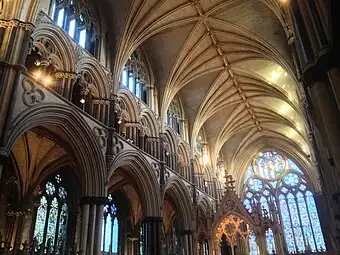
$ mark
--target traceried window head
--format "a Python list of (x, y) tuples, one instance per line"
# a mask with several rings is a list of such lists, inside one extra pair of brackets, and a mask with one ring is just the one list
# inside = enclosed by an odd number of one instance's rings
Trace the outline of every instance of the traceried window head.
[[(260, 153), (251, 163), (245, 176), (243, 196), (243, 201), (244, 205), (249, 212), (253, 212), (256, 207), (260, 206), (262, 215), (270, 218), (275, 222), (279, 223), (284, 235), (286, 247), (289, 253), (306, 252), (320, 252), (326, 250), (324, 239), (313, 194), (305, 178), (303, 171), (290, 159), (284, 155), (273, 151)], [(268, 254), (276, 254), (276, 248), (272, 230), (269, 229), (266, 233), (266, 241)]]
[(82, 47), (95, 56), (96, 54), (96, 49), (98, 42), (98, 40), (95, 35), (99, 33), (96, 20), (93, 16), (87, 5), (83, 4), (83, 1), (71, 0), (53, 0), (51, 7), (51, 17), (56, 23), (59, 26), (65, 30), (71, 38), (72, 38)]
[(252, 165), (253, 168), (256, 174), (265, 179), (270, 180), (274, 180), (280, 178), (284, 173), (288, 167), (288, 163), (286, 159), (280, 154), (276, 152), (266, 152), (258, 154), (260, 156), (253, 160)]
[(140, 54), (136, 50), (129, 58), (123, 69), (121, 76), (121, 81), (120, 79), (121, 86), (128, 88), (129, 90), (146, 104), (148, 104), (149, 98), (148, 92), (148, 88), (150, 85), (149, 72), (144, 60)]
[(67, 226), (69, 210), (67, 202), (67, 197), (68, 195), (66, 189), (62, 185), (62, 179), (60, 175), (56, 175), (54, 178), (49, 180), (45, 185), (42, 193), (40, 197), (36, 213), (36, 217), (34, 231), (34, 238), (36, 238), (38, 245), (43, 244), (47, 247), (47, 246), (51, 247), (51, 252), (59, 250), (65, 244), (66, 240)]
[(167, 121), (168, 125), (172, 128), (180, 135), (183, 130), (182, 121), (183, 123), (184, 118), (184, 114), (181, 109), (180, 99), (176, 96), (172, 101), (168, 109), (167, 114)]

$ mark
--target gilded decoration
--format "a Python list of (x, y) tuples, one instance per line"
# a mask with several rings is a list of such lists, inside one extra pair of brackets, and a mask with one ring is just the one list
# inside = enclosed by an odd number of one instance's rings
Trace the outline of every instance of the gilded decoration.
[(227, 217), (226, 217), (222, 220), (217, 228), (216, 235), (217, 239), (220, 240), (223, 234), (224, 235), (225, 235), (227, 240), (229, 244), (235, 246), (238, 237), (244, 238), (245, 240), (248, 235), (249, 235), (249, 231), (245, 226), (244, 220), (237, 216), (232, 214)]
[(76, 79), (77, 77), (78, 76), (74, 73), (61, 71), (57, 71), (55, 74), (55, 78), (60, 79)]
[(25, 77), (22, 81), (22, 86), (24, 91), (22, 95), (22, 99), (24, 104), (27, 106), (33, 106), (33, 105), (41, 103), (45, 99), (45, 95), (41, 89), (36, 88), (36, 86), (33, 81)]
[[(0, 20), (0, 28), (22, 28), (26, 31), (31, 31), (33, 30), (35, 26), (31, 23), (26, 22), (22, 22), (18, 20), (2, 20), (4, 19)], [(3, 2), (4, 1), (0, 0), (0, 8), (0, 13), (2, 12), (3, 4)]]

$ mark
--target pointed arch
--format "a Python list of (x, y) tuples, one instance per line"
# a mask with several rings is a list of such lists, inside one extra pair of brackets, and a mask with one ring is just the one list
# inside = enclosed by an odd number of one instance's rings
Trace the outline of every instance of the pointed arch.
[(126, 121), (128, 122), (132, 122), (134, 123), (139, 122), (139, 115), (138, 117), (139, 112), (137, 104), (135, 99), (131, 93), (131, 92), (126, 89), (122, 88), (118, 91), (118, 100), (122, 100), (123, 101), (126, 108), (127, 109), (124, 109), (128, 115), (129, 120), (128, 118)]
[(46, 59), (51, 59), (52, 65), (56, 66), (57, 70), (61, 70), (69, 72), (75, 72), (75, 59), (70, 56), (75, 56), (74, 48), (71, 41), (64, 33), (61, 28), (57, 27), (53, 24), (46, 23), (38, 21), (37, 26), (32, 35), (33, 40), (33, 44), (38, 50), (42, 57)]
[(94, 95), (99, 98), (103, 98), (104, 99), (109, 98), (110, 90), (111, 88), (109, 87), (110, 83), (109, 77), (108, 73), (105, 73), (102, 66), (98, 65), (98, 63), (94, 58), (90, 57), (86, 57), (82, 56), (83, 57), (79, 58), (76, 64), (76, 73), (79, 74), (87, 75), (88, 77), (88, 82), (91, 86), (92, 84), (91, 92), (95, 92)]
[(205, 196), (200, 196), (198, 200), (198, 208), (202, 208), (201, 209), (204, 214), (205, 218), (209, 218), (213, 211), (213, 205), (209, 199)]
[(143, 155), (134, 150), (126, 150), (118, 155), (113, 161), (108, 174), (108, 180), (110, 180), (112, 176), (119, 167), (119, 171), (124, 173), (132, 179), (136, 181), (137, 188), (141, 197), (142, 204), (143, 208), (144, 216), (153, 217), (158, 217), (162, 214), (160, 213), (161, 201), (161, 196), (159, 190), (159, 185), (155, 171)]
[(172, 199), (175, 204), (176, 210), (177, 208), (176, 213), (178, 213), (178, 220), (179, 226), (183, 228), (180, 230), (191, 230), (192, 228), (191, 224), (192, 220), (192, 216), (194, 213), (191, 197), (188, 189), (180, 178), (176, 176), (172, 176), (169, 180), (166, 185), (164, 191), (164, 196), (168, 196)]
[(168, 145), (168, 149), (169, 148), (171, 153), (176, 153), (177, 151), (178, 146), (177, 145), (177, 138), (175, 132), (170, 128), (166, 128), (165, 133), (165, 137), (167, 141)]
[[(150, 137), (158, 137), (159, 135), (159, 130), (160, 128), (155, 115), (153, 111), (150, 108), (144, 107), (141, 110), (140, 115), (141, 123), (143, 128), (148, 130), (148, 132), (144, 132)], [(142, 119), (146, 120), (144, 124)]]
[(19, 115), (12, 123), (12, 127), (6, 147), (9, 152), (17, 139), (27, 131), (38, 126), (51, 126), (59, 128), (67, 138), (70, 147), (74, 155), (77, 162), (79, 174), (82, 183), (84, 184), (81, 188), (82, 195), (99, 196), (106, 196), (106, 190), (105, 184), (106, 180), (106, 171), (105, 160), (99, 144), (93, 132), (88, 124), (84, 120), (82, 116), (75, 109), (65, 105), (52, 104), (44, 104), (31, 107)]
[[(319, 180), (319, 176), (316, 167), (307, 156), (299, 152), (292, 143), (279, 138), (266, 136), (261, 139), (262, 140), (258, 139), (246, 145), (241, 149), (242, 153), (235, 154), (232, 161), (232, 169), (237, 169), (241, 170), (241, 173), (231, 173), (234, 175), (238, 174), (244, 177), (245, 174), (251, 161), (259, 152), (267, 150), (272, 150), (277, 151), (284, 154), (293, 159), (295, 163), (299, 166), (301, 170), (305, 172), (305, 176), (308, 181), (312, 186), (315, 192), (321, 192), (321, 186)], [(235, 183), (236, 187), (236, 192), (241, 192), (243, 183), (243, 178), (237, 178)]]

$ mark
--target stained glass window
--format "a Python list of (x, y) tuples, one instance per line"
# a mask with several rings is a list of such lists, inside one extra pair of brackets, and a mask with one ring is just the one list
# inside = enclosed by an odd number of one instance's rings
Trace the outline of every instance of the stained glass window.
[(118, 253), (119, 231), (119, 222), (117, 216), (117, 209), (114, 203), (113, 202), (112, 195), (108, 195), (108, 203), (104, 208), (104, 214), (103, 212), (104, 221), (102, 229), (102, 243), (101, 248), (102, 252), (109, 254), (114, 253), (112, 254), (116, 254)]
[(120, 80), (121, 86), (125, 87), (129, 90), (146, 104), (148, 104), (147, 88), (150, 84), (148, 70), (142, 58), (138, 52), (134, 52), (130, 57), (127, 62), (122, 72)]
[(55, 177), (46, 183), (43, 191), (41, 196), (39, 200), (39, 204), (36, 212), (34, 232), (33, 235), (37, 239), (38, 245), (44, 244), (45, 248), (49, 244), (51, 248), (52, 253), (55, 247), (58, 250), (63, 246), (67, 232), (68, 209), (67, 200), (67, 193), (65, 188), (61, 186), (62, 180), (60, 175), (56, 175)]
[(256, 237), (254, 233), (250, 233), (249, 238), (249, 239), (250, 255), (257, 255), (261, 254), (259, 252), (259, 248), (256, 242)]
[[(280, 225), (284, 234), (285, 244), (288, 253), (303, 253), (308, 251), (312, 252), (325, 251), (326, 249), (316, 206), (313, 194), (310, 190), (302, 170), (292, 160), (277, 152), (262, 152), (251, 163), (245, 175), (243, 198), (245, 208), (252, 213), (253, 206), (259, 204), (262, 209), (263, 216), (268, 210), (270, 219), (276, 219)], [(273, 236), (273, 232), (268, 230), (266, 233), (266, 237), (268, 253), (272, 254), (271, 249), (275, 249), (275, 239)]]
[(266, 235), (266, 242), (268, 255), (271, 255), (276, 254), (275, 240), (274, 237), (273, 231), (269, 228), (266, 232), (265, 237)]

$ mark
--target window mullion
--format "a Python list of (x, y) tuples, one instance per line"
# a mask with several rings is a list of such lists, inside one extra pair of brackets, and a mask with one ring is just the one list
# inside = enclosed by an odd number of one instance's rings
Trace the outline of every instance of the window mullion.
[(301, 230), (303, 234), (303, 238), (305, 246), (305, 250), (307, 246), (308, 247), (309, 247), (308, 240), (306, 242), (305, 231), (305, 230), (303, 226), (303, 222), (302, 222), (300, 210), (299, 205), (297, 201), (296, 194), (295, 194), (294, 198), (296, 205), (298, 213), (300, 224)]
[[(57, 243), (59, 234), (60, 218), (62, 209), (62, 204), (61, 206), (59, 202), (58, 204), (58, 212), (57, 221), (56, 230), (54, 243), (54, 247), (57, 247)], [(56, 250), (54, 249), (53, 249), (54, 251)]]
[(105, 242), (106, 234), (107, 220), (107, 215), (104, 214), (104, 224), (103, 228), (104, 227), (103, 234), (102, 247), (104, 253), (105, 251)]
[(113, 247), (114, 233), (113, 234), (114, 230), (114, 222), (115, 218), (112, 214), (110, 215), (111, 219), (111, 229), (110, 244), (110, 248), (109, 252), (112, 253), (113, 253)]
[(310, 213), (309, 208), (307, 205), (306, 192), (303, 197), (306, 203), (306, 208), (308, 216), (309, 221), (311, 228), (312, 234), (316, 249), (317, 252), (320, 249), (316, 246), (318, 245), (315, 238), (314, 229), (314, 224), (312, 224), (311, 217)]
[(42, 243), (44, 248), (45, 246), (47, 234), (48, 224), (49, 220), (49, 216), (51, 208), (51, 202), (50, 200), (47, 206), (47, 211), (45, 221), (44, 232), (43, 237), (43, 241)]
[(298, 249), (298, 247), (296, 241), (296, 236), (293, 223), (292, 218), (291, 212), (290, 209), (288, 200), (286, 196), (285, 197), (285, 201), (287, 205), (287, 209), (289, 214), (290, 223), (292, 228), (293, 237), (295, 246), (295, 251), (299, 250)]

